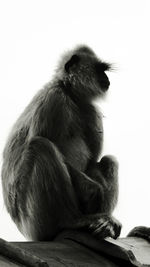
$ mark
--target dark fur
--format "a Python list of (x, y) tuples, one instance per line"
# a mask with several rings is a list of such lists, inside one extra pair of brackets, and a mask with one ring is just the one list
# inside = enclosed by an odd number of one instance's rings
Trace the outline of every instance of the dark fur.
[(97, 162), (101, 152), (103, 143), (103, 132), (102, 119), (92, 104), (92, 100), (96, 97), (103, 97), (109, 86), (109, 81), (105, 71), (110, 69), (110, 65), (99, 60), (91, 49), (85, 46), (81, 46), (72, 51), (65, 54), (57, 69), (54, 79), (49, 83), (36, 95), (15, 124), (13, 128), (5, 148), (3, 157), (2, 180), (4, 201), (8, 211), (19, 229), (28, 239), (35, 240), (52, 240), (58, 232), (67, 228), (83, 228), (90, 231), (100, 238), (107, 236), (111, 236), (115, 238), (119, 235), (121, 227), (119, 222), (111, 216), (113, 210), (117, 200), (118, 189), (117, 180), (117, 173), (118, 167), (114, 158), (110, 156), (103, 157), (101, 161)]
[(144, 239), (148, 241), (149, 243), (150, 241), (150, 227), (140, 226), (138, 226), (134, 228), (129, 232), (128, 237), (139, 237)]

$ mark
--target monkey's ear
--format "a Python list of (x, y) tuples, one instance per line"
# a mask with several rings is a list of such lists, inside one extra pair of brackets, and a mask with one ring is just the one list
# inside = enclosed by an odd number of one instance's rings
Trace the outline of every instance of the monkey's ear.
[(77, 64), (78, 63), (80, 59), (78, 55), (73, 55), (69, 61), (65, 64), (65, 68), (66, 72), (68, 72), (72, 66)]

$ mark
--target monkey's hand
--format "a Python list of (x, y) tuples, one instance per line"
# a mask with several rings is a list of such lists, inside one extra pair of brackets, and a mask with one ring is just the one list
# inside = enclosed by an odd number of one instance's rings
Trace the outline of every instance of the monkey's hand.
[(145, 239), (150, 242), (150, 228), (142, 226), (139, 226), (134, 228), (129, 232), (130, 233), (126, 236), (129, 237), (140, 237)]
[(120, 235), (121, 229), (122, 226), (120, 222), (112, 216), (110, 216), (106, 214), (102, 215), (101, 214), (99, 218), (95, 218), (89, 225), (89, 229), (95, 237), (99, 238), (99, 239), (107, 237), (111, 237), (115, 239)]

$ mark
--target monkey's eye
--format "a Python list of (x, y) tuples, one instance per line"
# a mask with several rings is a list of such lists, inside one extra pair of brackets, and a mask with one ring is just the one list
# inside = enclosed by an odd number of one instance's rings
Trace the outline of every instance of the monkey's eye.
[(73, 55), (69, 61), (65, 64), (65, 68), (66, 72), (70, 72), (68, 71), (70, 70), (72, 66), (76, 65), (79, 61), (80, 59), (78, 55)]

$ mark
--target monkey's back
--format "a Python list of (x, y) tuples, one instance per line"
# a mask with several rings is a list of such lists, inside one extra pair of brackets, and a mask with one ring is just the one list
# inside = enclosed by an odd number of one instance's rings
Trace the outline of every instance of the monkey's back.
[[(38, 92), (31, 102), (26, 108), (13, 127), (5, 148), (3, 157), (2, 176), (3, 191), (5, 191), (4, 198), (6, 206), (9, 207), (9, 202), (14, 202), (14, 206), (16, 205), (14, 196), (10, 192), (10, 188), (13, 188), (13, 184), (20, 183), (18, 173), (26, 149), (31, 139), (36, 136), (40, 136), (49, 140), (55, 144), (64, 157), (65, 160), (78, 170), (85, 171), (87, 164), (90, 159), (97, 158), (102, 147), (103, 132), (101, 119), (98, 115), (94, 107), (90, 104), (86, 106), (79, 106), (67, 95), (64, 92), (60, 86), (60, 83), (54, 83), (46, 84), (45, 88)], [(15, 185), (13, 190), (16, 190)]]
[[(17, 159), (19, 160), (25, 148), (28, 141), (35, 136), (41, 136), (48, 139), (54, 143), (71, 162), (76, 159), (75, 168), (80, 161), (85, 165), (85, 161), (98, 155), (102, 147), (103, 135), (103, 128), (101, 118), (94, 108), (90, 103), (87, 107), (84, 106), (80, 107), (76, 105), (69, 96), (64, 93), (59, 84), (48, 83), (44, 89), (40, 90), (23, 112), (13, 127), (4, 150), (4, 166), (6, 162), (10, 165), (8, 166), (16, 165)], [(97, 145), (97, 151), (94, 151), (94, 147), (96, 148)]]

